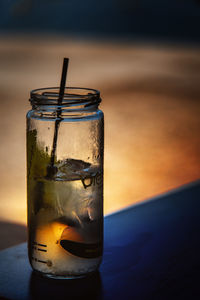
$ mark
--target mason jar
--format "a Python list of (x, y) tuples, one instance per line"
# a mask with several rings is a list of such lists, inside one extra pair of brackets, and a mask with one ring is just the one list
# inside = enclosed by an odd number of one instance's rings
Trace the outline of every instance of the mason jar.
[(66, 88), (62, 102), (58, 104), (59, 88), (44, 88), (31, 91), (30, 100), (32, 108), (27, 114), (27, 187), (28, 229), (28, 251), (30, 264), (34, 270), (45, 276), (55, 278), (73, 278), (85, 276), (97, 270), (102, 260), (103, 238), (103, 161), (104, 139), (104, 119), (103, 112), (98, 108), (101, 100), (99, 91), (92, 89), (71, 87)]

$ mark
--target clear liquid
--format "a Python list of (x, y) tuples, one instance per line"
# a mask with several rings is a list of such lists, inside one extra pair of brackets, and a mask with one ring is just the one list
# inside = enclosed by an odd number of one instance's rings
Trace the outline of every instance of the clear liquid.
[(28, 179), (28, 186), (29, 252), (29, 259), (33, 269), (50, 276), (71, 277), (81, 276), (96, 270), (100, 264), (102, 255), (103, 231), (102, 178), (102, 172), (98, 168), (90, 166), (85, 169), (79, 166), (81, 161), (75, 160), (68, 160), (68, 166), (62, 162), (58, 167), (58, 171), (52, 179), (45, 177), (33, 177)]

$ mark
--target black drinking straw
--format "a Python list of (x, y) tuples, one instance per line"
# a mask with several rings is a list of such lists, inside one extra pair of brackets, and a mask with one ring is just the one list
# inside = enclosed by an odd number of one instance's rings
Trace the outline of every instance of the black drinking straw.
[(68, 68), (69, 58), (64, 58), (63, 63), (62, 74), (60, 84), (59, 94), (58, 101), (57, 118), (55, 122), (54, 134), (53, 143), (52, 149), (51, 156), (50, 166), (48, 166), (47, 171), (48, 176), (52, 176), (53, 175), (57, 172), (57, 168), (54, 166), (55, 160), (55, 154), (56, 150), (57, 142), (58, 131), (61, 120), (60, 116), (61, 114), (61, 109), (62, 101), (64, 96), (66, 80), (67, 76), (67, 72)]
[(62, 75), (61, 77), (60, 88), (59, 92), (58, 105), (61, 105), (62, 103), (63, 98), (65, 89), (66, 80), (67, 76), (67, 72), (68, 68), (69, 58), (64, 58), (63, 63)]

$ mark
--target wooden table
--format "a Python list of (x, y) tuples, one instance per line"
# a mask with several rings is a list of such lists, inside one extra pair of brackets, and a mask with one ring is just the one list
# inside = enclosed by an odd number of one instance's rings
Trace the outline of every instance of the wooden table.
[(139, 205), (130, 207), (126, 209), (105, 217), (105, 241), (104, 258), (99, 272), (92, 276), (84, 279), (70, 280), (58, 280), (46, 279), (39, 277), (32, 271), (27, 258), (27, 247), (26, 243), (4, 250), (0, 252), (0, 299), (73, 299), (122, 299), (127, 300), (148, 299), (200, 299), (199, 279), (200, 275), (200, 212), (200, 182), (198, 181), (154, 199)]

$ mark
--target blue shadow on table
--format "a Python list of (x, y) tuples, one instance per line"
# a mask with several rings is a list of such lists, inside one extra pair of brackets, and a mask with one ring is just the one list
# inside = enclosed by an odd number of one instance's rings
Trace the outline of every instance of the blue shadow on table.
[(199, 277), (200, 271), (200, 192), (200, 180), (196, 182), (186, 185), (147, 202), (129, 208), (105, 218), (105, 235), (106, 247), (104, 252), (102, 285), (107, 287), (107, 295), (108, 299), (123, 299), (125, 292), (128, 299), (151, 299), (155, 300), (184, 299), (199, 299), (200, 295)]

